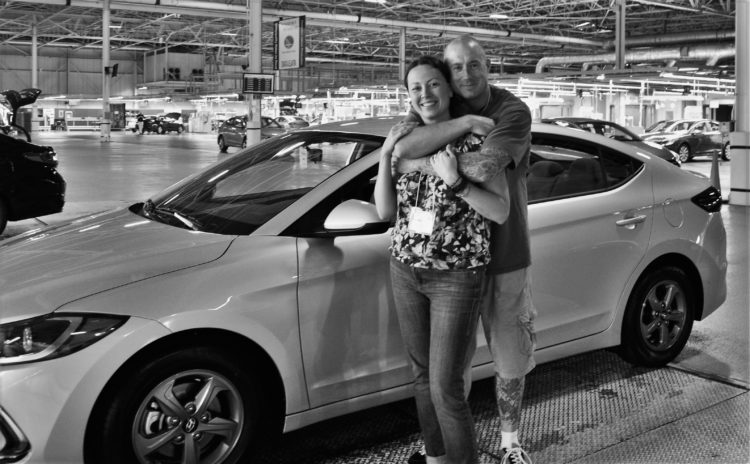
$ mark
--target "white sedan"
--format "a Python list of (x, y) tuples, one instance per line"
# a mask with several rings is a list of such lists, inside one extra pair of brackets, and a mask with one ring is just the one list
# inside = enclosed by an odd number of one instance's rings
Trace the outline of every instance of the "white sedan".
[[(142, 203), (0, 242), (0, 458), (27, 463), (245, 463), (267, 436), (409, 396), (412, 376), (398, 330), (388, 276), (389, 224), (378, 220), (371, 199), (382, 138), (398, 118), (382, 118), (329, 124), (276, 136), (211, 166)], [(621, 142), (567, 128), (534, 124), (529, 184), (533, 271), (533, 297), (537, 308), (538, 362), (545, 362), (595, 349), (618, 346), (621, 354), (632, 363), (657, 367), (671, 361), (686, 344), (694, 320), (703, 319), (721, 305), (726, 295), (726, 240), (719, 193), (707, 180)], [(473, 370), (475, 379), (492, 376), (491, 359), (480, 334)]]

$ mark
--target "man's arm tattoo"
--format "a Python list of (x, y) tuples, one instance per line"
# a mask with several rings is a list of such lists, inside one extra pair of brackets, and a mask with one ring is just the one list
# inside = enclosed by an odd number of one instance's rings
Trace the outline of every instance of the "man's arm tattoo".
[[(485, 182), (493, 178), (499, 171), (501, 167), (498, 158), (492, 152), (484, 150), (480, 152), (472, 152), (462, 153), (458, 155), (458, 166), (459, 172), (469, 180), (473, 182), (480, 183)], [(436, 175), (429, 162), (429, 156), (416, 159), (403, 159), (399, 158), (396, 162), (396, 169), (398, 173), (405, 173), (419, 171), (429, 175)]]

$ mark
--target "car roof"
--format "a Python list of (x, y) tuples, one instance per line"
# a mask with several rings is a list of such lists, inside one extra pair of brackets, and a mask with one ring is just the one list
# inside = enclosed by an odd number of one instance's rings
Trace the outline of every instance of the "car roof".
[[(399, 115), (395, 116), (390, 116), (358, 119), (333, 122), (299, 129), (295, 132), (305, 132), (328, 131), (342, 132), (373, 135), (385, 137), (393, 126), (404, 119), (405, 115)], [(592, 141), (601, 144), (601, 136), (583, 130), (538, 122), (531, 125), (531, 131), (537, 134), (559, 135)], [(637, 150), (631, 147), (626, 143), (609, 139), (610, 143), (616, 145), (618, 150), (632, 155)]]
[(403, 114), (398, 116), (394, 116), (367, 118), (339, 121), (312, 126), (307, 127), (301, 130), (308, 131), (336, 131), (354, 133), (360, 133), (373, 135), (377, 135), (385, 137), (393, 126), (404, 118)]

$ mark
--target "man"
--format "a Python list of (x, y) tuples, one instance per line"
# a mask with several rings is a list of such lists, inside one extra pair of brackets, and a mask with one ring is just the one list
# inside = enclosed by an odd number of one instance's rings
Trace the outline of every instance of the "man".
[[(486, 338), (494, 360), (496, 375), (496, 399), (500, 417), (503, 463), (531, 464), (530, 458), (520, 445), (518, 436), (525, 376), (535, 365), (533, 354), (535, 343), (533, 323), (536, 313), (531, 300), (530, 283), (530, 252), (527, 213), (526, 175), (529, 165), (531, 115), (527, 105), (508, 91), (490, 86), (488, 80), (488, 61), (481, 45), (472, 37), (464, 36), (451, 41), (444, 50), (444, 58), (450, 69), (455, 97), (451, 109), (453, 120), (427, 126), (421, 125), (399, 140), (394, 151), (400, 172), (415, 170), (429, 172), (426, 163), (419, 158), (434, 152), (469, 130), (486, 136), (479, 153), (462, 154), (459, 160), (462, 172), (470, 181), (484, 180), (476, 176), (489, 169), (485, 176), (506, 175), (510, 193), (510, 215), (504, 224), (492, 223), (491, 262), (487, 269), (481, 315)], [(410, 457), (409, 463), (425, 462), (422, 453)], [(409, 114), (406, 122), (419, 122), (415, 114)]]

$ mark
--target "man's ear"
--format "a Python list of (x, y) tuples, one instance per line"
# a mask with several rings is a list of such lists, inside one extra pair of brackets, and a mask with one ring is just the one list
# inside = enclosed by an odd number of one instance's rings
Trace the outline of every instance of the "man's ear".
[(491, 68), (491, 60), (488, 58), (487, 58), (485, 63), (488, 73)]

